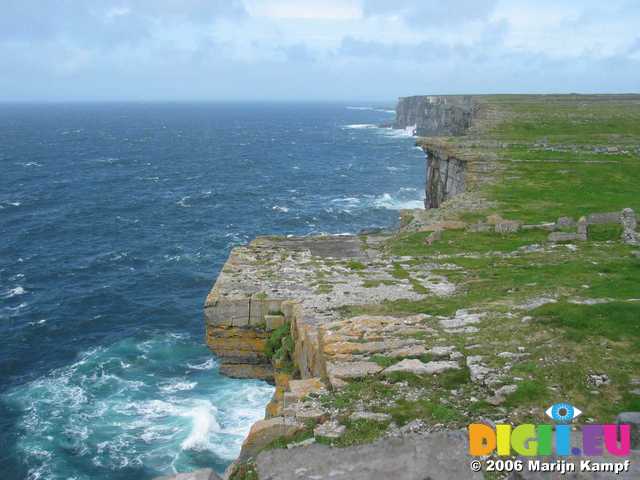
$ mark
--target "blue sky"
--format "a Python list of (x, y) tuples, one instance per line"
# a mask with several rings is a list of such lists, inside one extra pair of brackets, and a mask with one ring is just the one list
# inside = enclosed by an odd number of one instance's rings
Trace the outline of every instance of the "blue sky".
[(389, 100), (409, 94), (524, 92), (640, 92), (640, 0), (447, 0), (56, 0), (1, 0), (0, 5), (0, 100), (358, 100), (362, 101)]

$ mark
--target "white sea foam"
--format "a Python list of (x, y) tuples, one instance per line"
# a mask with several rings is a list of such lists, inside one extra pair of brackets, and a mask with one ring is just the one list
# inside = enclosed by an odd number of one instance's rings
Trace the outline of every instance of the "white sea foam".
[(380, 128), (376, 125), (372, 124), (349, 124), (351, 125), (346, 125), (342, 128), (349, 129), (375, 129)]
[(184, 196), (180, 201), (176, 202), (177, 204), (178, 205), (184, 208), (188, 208), (192, 206), (186, 202), (190, 199), (189, 195), (186, 196)]
[(211, 358), (200, 364), (195, 364), (187, 363), (187, 365), (190, 369), (199, 370), (210, 370), (214, 368), (214, 360), (215, 359)]
[(26, 290), (21, 286), (16, 287), (8, 290), (4, 292), (3, 297), (4, 298), (6, 299), (25, 294)]
[(406, 200), (397, 198), (393, 196), (388, 193), (384, 193), (384, 194), (376, 198), (373, 203), (376, 207), (380, 208), (384, 208), (393, 210), (410, 209), (423, 208), (424, 204), (423, 200), (418, 199), (414, 199)]
[(191, 390), (197, 386), (197, 382), (174, 381), (170, 383), (158, 386), (162, 392), (169, 393), (175, 393), (181, 391), (186, 391)]
[(395, 110), (379, 108), (375, 107), (365, 106), (348, 106), (345, 108), (349, 110), (368, 111), (373, 111), (394, 114), (396, 113)]
[[(19, 426), (21, 433), (15, 446), (27, 463), (30, 478), (68, 478), (69, 457), (47, 454), (57, 448), (69, 450), (107, 471), (144, 465), (160, 472), (171, 472), (178, 463), (194, 468), (190, 452), (198, 452), (198, 458), (232, 460), (237, 457), (243, 440), (252, 424), (263, 417), (264, 407), (273, 393), (273, 387), (260, 382), (222, 379), (209, 371), (216, 367), (213, 357), (207, 358), (198, 341), (183, 333), (168, 333), (141, 341), (128, 339), (111, 346), (100, 346), (81, 353), (78, 360), (1, 395), (3, 400), (10, 400), (20, 411)], [(165, 362), (191, 369), (186, 377), (167, 377), (163, 366)], [(143, 363), (137, 353), (141, 350), (150, 352)]]
[(214, 416), (217, 411), (209, 402), (201, 402), (188, 413), (192, 421), (192, 427), (187, 438), (182, 442), (181, 447), (184, 450), (211, 450), (212, 446), (209, 439), (211, 432), (218, 432), (220, 428)]

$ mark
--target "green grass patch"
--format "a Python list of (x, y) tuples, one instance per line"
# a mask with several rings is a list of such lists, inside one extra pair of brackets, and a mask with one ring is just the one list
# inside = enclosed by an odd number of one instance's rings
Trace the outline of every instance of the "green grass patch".
[(388, 245), (392, 254), (400, 256), (420, 256), (440, 254), (448, 254), (464, 252), (471, 253), (479, 253), (492, 251), (499, 252), (509, 252), (526, 245), (545, 242), (548, 232), (539, 230), (524, 230), (516, 233), (503, 235), (492, 232), (473, 232), (458, 230), (449, 230), (443, 232), (441, 241), (429, 246), (424, 243), (424, 239), (430, 233), (420, 232), (401, 234), (390, 239)]
[(384, 434), (390, 422), (378, 422), (362, 419), (353, 421), (349, 420), (345, 421), (346, 430), (343, 436), (332, 443), (334, 446), (345, 447), (359, 444), (370, 443), (374, 441)]
[(524, 380), (518, 384), (516, 391), (508, 396), (507, 397), (504, 406), (511, 407), (533, 404), (538, 404), (548, 399), (549, 397), (549, 393), (546, 385), (538, 380)]
[(565, 329), (570, 339), (580, 341), (588, 337), (602, 337), (614, 340), (630, 339), (636, 348), (640, 349), (640, 303), (622, 302), (614, 302), (592, 305), (579, 305), (562, 302), (554, 304), (548, 304), (538, 308), (532, 312), (536, 319), (543, 324)]
[(395, 364), (402, 360), (402, 358), (396, 357), (390, 357), (382, 355), (374, 355), (369, 359), (384, 368), (386, 368)]
[(384, 384), (373, 378), (365, 378), (361, 379), (356, 379), (352, 381), (346, 386), (338, 391), (326, 394), (319, 398), (324, 407), (350, 410), (357, 402), (375, 402), (384, 400), (387, 401), (394, 396), (394, 389), (390, 386)]
[(357, 271), (364, 270), (366, 269), (366, 265), (363, 263), (358, 261), (352, 260), (351, 260), (347, 262), (346, 266), (351, 270)]
[(422, 399), (417, 401), (410, 401), (402, 399), (397, 401), (395, 405), (387, 410), (397, 424), (401, 426), (415, 419), (422, 419), (431, 422), (447, 423), (456, 421), (462, 418), (460, 414), (455, 408), (440, 404), (436, 401), (426, 399)]

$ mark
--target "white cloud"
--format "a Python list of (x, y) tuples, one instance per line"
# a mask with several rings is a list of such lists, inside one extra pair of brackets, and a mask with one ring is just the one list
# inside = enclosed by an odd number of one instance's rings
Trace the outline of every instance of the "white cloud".
[(624, 0), (558, 2), (550, 0), (300, 0), (117, 0), (70, 2), (39, 2), (35, 0), (4, 0), (0, 8), (0, 95), (7, 99), (88, 98), (98, 95), (137, 99), (165, 95), (175, 98), (242, 98), (249, 94), (259, 98), (312, 98), (387, 97), (424, 92), (545, 91), (640, 90), (640, 38), (636, 30), (640, 22), (640, 2)]
[(326, 20), (351, 20), (361, 18), (362, 12), (359, 2), (347, 0), (308, 0), (304, 1), (296, 0), (275, 0), (268, 2), (261, 0), (245, 0), (244, 4), (250, 15), (257, 17), (264, 17), (274, 19), (303, 19)]

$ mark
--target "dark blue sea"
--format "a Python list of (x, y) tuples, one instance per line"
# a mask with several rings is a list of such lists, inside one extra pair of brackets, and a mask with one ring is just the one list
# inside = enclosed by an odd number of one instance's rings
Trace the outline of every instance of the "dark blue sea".
[(375, 126), (393, 121), (389, 106), (321, 104), (0, 104), (0, 475), (2, 479), (141, 479), (210, 465), (220, 472), (234, 459), (251, 424), (262, 417), (273, 388), (264, 382), (227, 379), (218, 374), (217, 362), (204, 344), (202, 304), (231, 248), (262, 234), (354, 233), (369, 227), (388, 227), (396, 223), (399, 209), (421, 205), (425, 156), (403, 132)]

